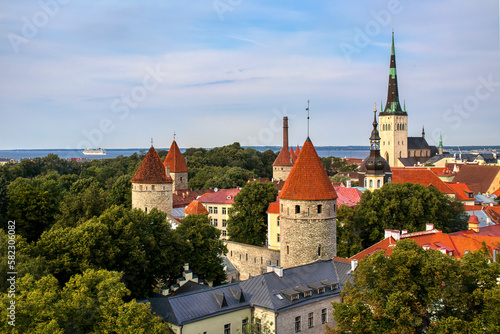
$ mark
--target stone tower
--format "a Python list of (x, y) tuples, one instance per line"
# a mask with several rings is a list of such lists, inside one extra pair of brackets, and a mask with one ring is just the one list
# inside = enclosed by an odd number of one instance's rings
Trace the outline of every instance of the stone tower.
[(173, 207), (172, 190), (173, 181), (167, 174), (160, 157), (152, 145), (132, 179), (132, 208), (138, 208), (147, 212), (154, 208), (171, 215)]
[(294, 164), (293, 159), (288, 148), (288, 117), (284, 116), (283, 119), (283, 146), (278, 156), (273, 164), (273, 180), (286, 180)]
[(176, 191), (177, 190), (188, 189), (188, 169), (185, 161), (175, 140), (174, 140), (163, 163), (163, 164), (167, 170), (167, 175), (169, 172), (173, 180), (173, 190)]
[(280, 265), (285, 268), (301, 265), (320, 260), (328, 260), (336, 255), (336, 223), (337, 195), (329, 179), (321, 161), (310, 139), (308, 137), (296, 162), (291, 171), (279, 196), (280, 209)]
[(358, 171), (359, 177), (359, 185), (373, 191), (374, 190), (382, 187), (386, 183), (391, 181), (392, 173), (391, 169), (388, 163), (384, 158), (380, 156), (380, 141), (381, 139), (377, 128), (376, 113), (377, 111), (375, 106), (374, 112), (373, 129), (370, 138), (370, 155), (364, 159)]
[(380, 148), (382, 155), (392, 167), (398, 166), (398, 158), (408, 158), (408, 138), (407, 121), (408, 115), (405, 106), (402, 110), (399, 100), (395, 56), (394, 37), (394, 31), (392, 37), (389, 80), (387, 102), (385, 108), (379, 113), (381, 143)]

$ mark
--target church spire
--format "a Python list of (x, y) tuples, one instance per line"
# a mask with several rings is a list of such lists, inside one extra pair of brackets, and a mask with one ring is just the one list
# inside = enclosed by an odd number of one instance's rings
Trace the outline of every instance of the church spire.
[(440, 155), (443, 154), (443, 147), (442, 138), (442, 134), (440, 131), (440, 139), (438, 148), (438, 152)]
[(425, 133), (424, 124), (422, 127), (422, 138), (425, 138)]
[(384, 114), (406, 114), (406, 109), (404, 112), (402, 109), (399, 100), (397, 79), (396, 64), (395, 50), (394, 41), (394, 30), (392, 33), (391, 55), (390, 60), (390, 68), (388, 88), (387, 102), (385, 107)]
[(374, 107), (374, 119), (372, 125), (373, 125), (373, 129), (370, 137), (370, 141), (371, 151), (378, 150), (379, 150), (380, 139), (381, 139), (379, 135), (378, 128), (377, 129), (378, 124), (376, 118), (377, 108), (375, 102)]

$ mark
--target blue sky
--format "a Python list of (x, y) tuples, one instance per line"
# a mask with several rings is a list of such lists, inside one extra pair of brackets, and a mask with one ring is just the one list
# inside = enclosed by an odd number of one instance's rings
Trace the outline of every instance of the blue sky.
[(169, 147), (174, 133), (180, 147), (213, 147), (239, 142), (243, 145), (281, 145), (281, 121), (284, 114), (289, 117), (290, 145), (302, 144), (306, 137), (306, 106), (309, 98), (311, 111), (310, 132), (314, 145), (367, 145), (371, 129), (373, 104), (386, 100), (389, 69), (391, 30), (395, 30), (396, 56), (401, 104), (405, 101), (409, 116), (409, 135), (418, 136), (424, 124), (428, 142), (435, 145), (442, 131), (445, 145), (500, 145), (500, 79), (499, 4), (498, 0), (466, 1), (447, 0), (331, 1), (260, 1), (238, 0), (190, 1), (103, 1), (53, 0), (2, 2), (0, 13), (0, 112), (1, 118), (0, 149), (35, 148), (84, 148), (88, 146), (111, 148), (147, 147), (152, 136), (156, 147)]

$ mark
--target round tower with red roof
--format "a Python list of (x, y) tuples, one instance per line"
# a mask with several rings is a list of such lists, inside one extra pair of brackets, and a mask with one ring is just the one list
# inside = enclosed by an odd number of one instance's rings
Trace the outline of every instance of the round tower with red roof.
[(179, 190), (188, 189), (188, 169), (185, 161), (175, 140), (174, 140), (163, 163), (163, 164), (167, 170), (167, 174), (171, 175), (173, 182), (173, 190)]
[(307, 138), (279, 196), (280, 209), (280, 261), (283, 268), (292, 267), (309, 263), (319, 260), (329, 260), (336, 255), (336, 223), (337, 195), (329, 179), (322, 163), (310, 139)]
[(167, 176), (166, 170), (156, 150), (152, 145), (132, 179), (132, 208), (138, 208), (147, 212), (154, 208), (164, 212), (170, 215), (172, 214), (173, 206), (172, 194), (173, 182), (169, 175)]

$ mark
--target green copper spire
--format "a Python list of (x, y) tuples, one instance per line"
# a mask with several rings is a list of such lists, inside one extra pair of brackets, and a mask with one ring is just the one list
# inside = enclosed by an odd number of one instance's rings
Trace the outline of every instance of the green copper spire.
[(397, 82), (396, 59), (395, 55), (394, 30), (392, 33), (391, 55), (390, 60), (390, 68), (388, 88), (387, 102), (383, 113), (388, 114), (395, 114), (406, 115), (406, 108), (402, 109), (399, 101), (398, 86)]
[(439, 148), (443, 149), (441, 148), (443, 148), (442, 137), (442, 132), (440, 132), (440, 135)]

